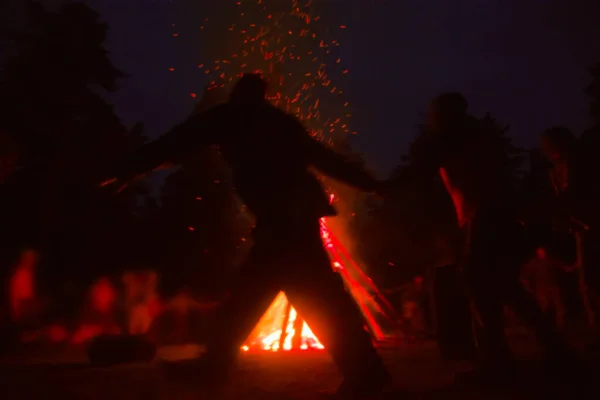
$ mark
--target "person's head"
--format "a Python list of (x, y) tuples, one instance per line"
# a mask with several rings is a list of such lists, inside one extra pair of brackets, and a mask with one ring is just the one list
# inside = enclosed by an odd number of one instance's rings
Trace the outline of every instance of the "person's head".
[(468, 102), (462, 94), (457, 92), (451, 92), (447, 93), (444, 93), (438, 96), (431, 101), (427, 118), (427, 125), (432, 131), (437, 132), (449, 126), (464, 120), (467, 116)]
[(577, 142), (576, 136), (568, 129), (564, 127), (556, 126), (543, 132), (540, 138), (540, 149), (546, 158), (551, 161), (556, 161), (565, 158), (575, 149)]
[(267, 93), (268, 84), (259, 74), (244, 74), (235, 84), (230, 94), (229, 99), (231, 102), (242, 103), (259, 103), (264, 101)]
[(413, 279), (413, 283), (416, 288), (421, 288), (423, 284), (423, 278), (421, 276), (417, 276)]
[(544, 247), (540, 247), (536, 249), (536, 254), (537, 258), (542, 259), (540, 260), (545, 260), (547, 257), (547, 253), (545, 248)]

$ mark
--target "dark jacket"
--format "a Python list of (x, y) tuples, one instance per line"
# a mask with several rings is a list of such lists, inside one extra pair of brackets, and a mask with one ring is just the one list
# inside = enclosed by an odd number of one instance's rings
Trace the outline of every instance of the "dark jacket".
[(167, 134), (141, 149), (121, 175), (142, 174), (167, 162), (179, 164), (202, 148), (217, 144), (222, 155), (230, 165), (236, 190), (242, 199), (258, 219), (313, 218), (335, 215), (335, 211), (331, 205), (318, 179), (309, 169), (314, 168), (325, 175), (366, 191), (375, 190), (375, 181), (360, 165), (352, 163), (311, 137), (302, 124), (293, 117), (265, 102), (257, 104), (239, 104), (227, 103), (214, 107), (206, 112), (193, 116)]

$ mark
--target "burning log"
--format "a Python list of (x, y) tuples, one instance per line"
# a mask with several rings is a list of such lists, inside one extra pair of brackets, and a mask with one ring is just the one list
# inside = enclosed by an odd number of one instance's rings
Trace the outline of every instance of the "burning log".
[[(302, 335), (295, 334), (292, 339), (292, 349), (296, 350), (301, 349), (303, 344), (303, 340)], [(302, 332), (302, 329), (304, 325), (304, 321), (301, 317), (300, 315), (297, 315), (293, 325), (293, 328), (294, 332)]]

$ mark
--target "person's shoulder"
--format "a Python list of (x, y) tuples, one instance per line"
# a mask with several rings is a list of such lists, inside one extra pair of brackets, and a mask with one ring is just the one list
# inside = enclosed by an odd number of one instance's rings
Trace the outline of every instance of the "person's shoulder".
[(275, 121), (280, 125), (285, 125), (289, 128), (304, 129), (304, 127), (300, 120), (296, 116), (285, 111), (275, 106), (269, 104), (262, 110), (270, 116), (270, 120)]

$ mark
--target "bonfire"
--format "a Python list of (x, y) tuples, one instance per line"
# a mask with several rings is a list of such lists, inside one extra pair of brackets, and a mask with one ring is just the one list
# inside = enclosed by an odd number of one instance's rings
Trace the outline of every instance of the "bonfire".
[[(329, 253), (334, 271), (341, 274), (348, 289), (359, 306), (364, 317), (368, 328), (375, 340), (382, 340), (386, 336), (380, 322), (383, 318), (393, 324), (397, 319), (394, 309), (372, 281), (352, 258), (349, 253), (327, 226), (327, 218), (322, 218), (321, 223), (321, 235), (325, 246)], [(254, 349), (272, 351), (284, 350), (288, 351), (293, 349), (302, 350), (320, 350), (324, 348), (305, 321), (298, 314), (288, 300), (284, 293), (280, 292), (259, 322), (242, 347), (242, 351), (249, 351)], [(330, 195), (330, 202), (334, 201), (334, 195)]]

